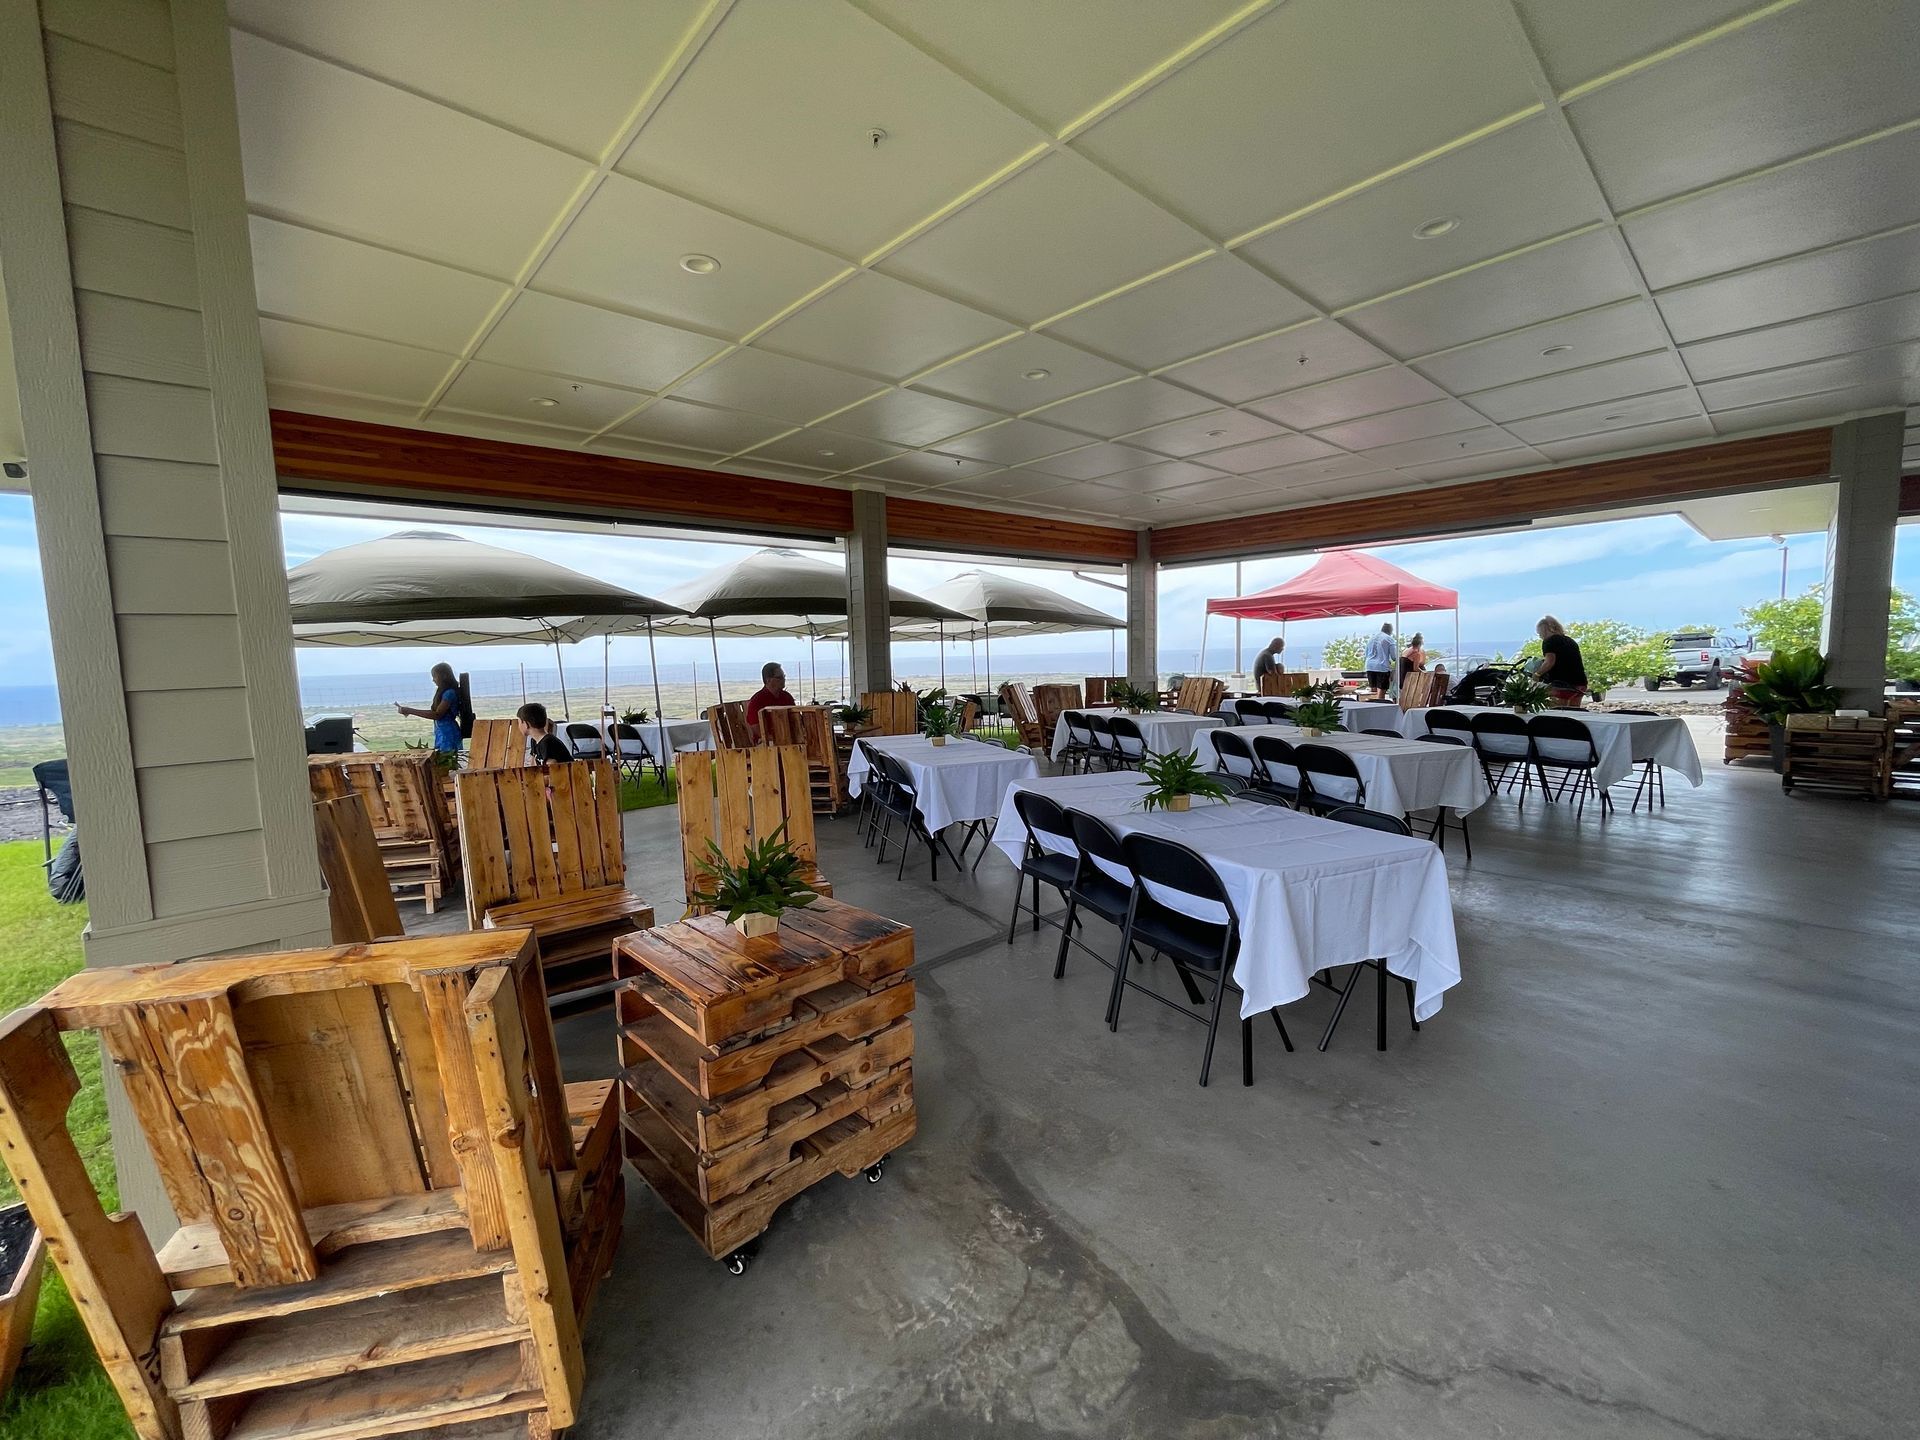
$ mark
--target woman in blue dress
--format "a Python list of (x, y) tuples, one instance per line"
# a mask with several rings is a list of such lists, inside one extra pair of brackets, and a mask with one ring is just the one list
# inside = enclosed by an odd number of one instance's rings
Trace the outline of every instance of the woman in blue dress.
[(433, 666), (430, 675), (433, 686), (433, 697), (429, 708), (412, 707), (396, 702), (396, 708), (399, 714), (433, 720), (433, 749), (458, 756), (462, 745), (459, 716), (460, 694), (453, 668), (443, 662)]

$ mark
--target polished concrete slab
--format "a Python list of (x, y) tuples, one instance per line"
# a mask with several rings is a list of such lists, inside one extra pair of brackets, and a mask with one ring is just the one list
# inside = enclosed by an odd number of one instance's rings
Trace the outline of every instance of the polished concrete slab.
[[(583, 1439), (605, 1437), (1376, 1437), (1866, 1437), (1916, 1433), (1920, 1315), (1920, 980), (1914, 934), (1920, 879), (1920, 807), (1783, 796), (1773, 776), (1713, 767), (1701, 791), (1673, 782), (1665, 811), (1599, 820), (1504, 798), (1474, 819), (1475, 860), (1448, 851), (1465, 980), (1416, 1037), (1396, 1006), (1386, 1054), (1371, 1048), (1371, 1004), (1357, 1006), (1326, 1055), (1311, 1048), (1330, 1003), (1318, 996), (1288, 1009), (1297, 1053), (1257, 1026), (1256, 1085), (1242, 1089), (1229, 1036), (1209, 1089), (1195, 1085), (1203, 1031), (1156, 1006), (1130, 1006), (1118, 1035), (1101, 1025), (1107, 973), (1081, 956), (1054, 982), (1050, 931), (1004, 941), (1012, 872), (996, 851), (973, 877), (878, 870), (845, 821), (823, 826), (823, 862), (840, 895), (916, 926), (919, 1134), (875, 1185), (833, 1178), (784, 1208), (740, 1279), (706, 1258), (632, 1173), (626, 1241), (590, 1320)], [(679, 864), (671, 810), (629, 816), (634, 875), (670, 918)], [(612, 1073), (610, 1021), (604, 1011), (563, 1023), (569, 1074)]]

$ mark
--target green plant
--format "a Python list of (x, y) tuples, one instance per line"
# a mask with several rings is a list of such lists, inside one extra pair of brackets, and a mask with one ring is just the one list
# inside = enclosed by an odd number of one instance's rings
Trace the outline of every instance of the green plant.
[(624, 711), (620, 717), (622, 723), (630, 725), (641, 725), (649, 722), (651, 718), (650, 712), (646, 708)]
[(1327, 731), (1340, 730), (1343, 725), (1343, 715), (1337, 700), (1339, 689), (1337, 684), (1322, 683), (1307, 685), (1297, 692), (1296, 702), (1291, 708), (1291, 715), (1297, 725), (1303, 728)]
[(844, 727), (851, 729), (866, 725), (873, 720), (873, 708), (851, 703), (833, 705), (832, 710), (833, 718)]
[(698, 905), (725, 911), (729, 924), (751, 913), (777, 917), (784, 909), (806, 907), (817, 897), (800, 878), (804, 863), (785, 838), (784, 824), (762, 840), (748, 843), (739, 862), (729, 861), (714, 841), (708, 840), (708, 858), (700, 861), (700, 871), (712, 880), (711, 890), (695, 891), (691, 898)]
[[(1751, 630), (1755, 647), (1775, 651), (1817, 649), (1820, 643), (1823, 608), (1823, 587), (1816, 584), (1798, 596), (1762, 603), (1742, 610), (1742, 622)], [(1900, 679), (1920, 674), (1920, 601), (1897, 588), (1891, 592), (1886, 670), (1888, 675)]]
[(1751, 678), (1745, 682), (1741, 697), (1745, 705), (1768, 724), (1783, 724), (1789, 714), (1832, 713), (1840, 707), (1841, 696), (1837, 689), (1825, 683), (1827, 660), (1814, 648), (1779, 650), (1768, 660), (1750, 662)]
[(1501, 691), (1501, 703), (1521, 712), (1532, 713), (1542, 711), (1548, 707), (1550, 697), (1547, 686), (1523, 670), (1515, 670), (1506, 678)]
[(930, 738), (940, 738), (950, 736), (956, 732), (959, 718), (952, 702), (940, 701), (927, 704), (921, 708), (920, 720), (923, 733)]
[(1108, 686), (1108, 702), (1130, 711), (1153, 711), (1160, 709), (1160, 697), (1157, 691), (1138, 687), (1124, 681), (1117, 681)]
[(1169, 807), (1169, 802), (1179, 796), (1195, 796), (1228, 800), (1228, 791), (1202, 767), (1196, 752), (1175, 750), (1158, 756), (1150, 756), (1142, 762), (1142, 809), (1150, 810)]
[(1364, 668), (1367, 636), (1359, 633), (1332, 638), (1323, 645), (1321, 655), (1323, 666), (1344, 671), (1358, 671)]
[(408, 740), (403, 742), (404, 748), (412, 752), (425, 752), (430, 754), (436, 770), (450, 773), (459, 767), (461, 758), (459, 753), (434, 749), (428, 742), (424, 742)]

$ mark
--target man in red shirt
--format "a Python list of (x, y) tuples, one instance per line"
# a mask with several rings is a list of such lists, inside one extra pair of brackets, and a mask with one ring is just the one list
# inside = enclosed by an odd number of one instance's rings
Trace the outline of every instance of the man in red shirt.
[(777, 662), (770, 662), (763, 666), (763, 686), (750, 697), (746, 704), (746, 718), (750, 739), (757, 744), (761, 739), (759, 721), (760, 710), (768, 706), (793, 706), (797, 702), (784, 688), (784, 671)]

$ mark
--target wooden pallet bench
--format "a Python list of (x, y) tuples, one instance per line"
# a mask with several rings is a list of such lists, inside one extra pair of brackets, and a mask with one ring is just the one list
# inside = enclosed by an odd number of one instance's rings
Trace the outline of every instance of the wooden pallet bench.
[(912, 933), (909, 928), (826, 898), (802, 910), (785, 912), (777, 934), (748, 940), (712, 915), (626, 938), (615, 949), (620, 988), (616, 999), (626, 1157), (714, 1258), (726, 1257), (764, 1230), (778, 1206), (831, 1173), (853, 1174), (874, 1166), (915, 1132), (912, 1075)]
[(1790, 792), (1799, 788), (1846, 793), (1884, 801), (1891, 792), (1893, 763), (1892, 732), (1885, 718), (1872, 717), (1836, 729), (1839, 720), (1822, 715), (1796, 715), (1787, 717), (1785, 766), (1782, 772), (1783, 790)]

